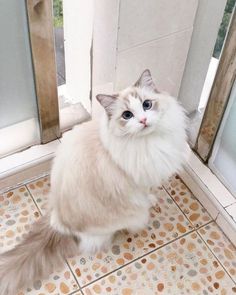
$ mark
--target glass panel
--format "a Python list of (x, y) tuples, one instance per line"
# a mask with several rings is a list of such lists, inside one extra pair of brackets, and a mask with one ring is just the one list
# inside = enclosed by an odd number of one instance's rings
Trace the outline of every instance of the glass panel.
[(211, 90), (216, 74), (224, 44), (227, 33), (234, 8), (235, 6), (236, 0), (227, 0), (223, 16), (218, 33), (214, 49), (213, 54), (210, 61), (207, 73), (203, 87), (201, 95), (197, 109), (190, 114), (189, 113), (190, 121), (190, 132), (189, 137), (191, 146), (195, 145), (196, 140), (202, 120), (206, 107)]
[(227, 105), (234, 82), (235, 71), (236, 65), (235, 53), (236, 49), (236, 10), (232, 17), (229, 30), (227, 36), (224, 47), (214, 81), (203, 118), (200, 129), (195, 146), (196, 151), (203, 161), (207, 161), (209, 159), (212, 148), (222, 119)]
[(234, 85), (230, 98), (228, 107), (225, 113), (223, 121), (215, 143), (215, 147), (213, 153), (212, 159), (210, 162), (210, 166), (215, 170), (217, 175), (221, 178), (228, 188), (236, 195), (236, 129), (235, 131), (236, 123), (236, 82)]
[(230, 21), (232, 13), (233, 12), (236, 0), (227, 0), (227, 1), (223, 17), (221, 24), (219, 29), (217, 38), (213, 54), (213, 57), (219, 59), (220, 55), (222, 51), (223, 46), (227, 31)]
[(57, 80), (58, 86), (65, 84), (65, 63), (64, 42), (64, 38), (63, 17), (63, 5), (62, 0), (54, 0), (53, 2), (54, 22), (54, 27), (55, 47), (56, 53), (57, 73)]
[(0, 157), (15, 151), (39, 142), (39, 132), (37, 108), (32, 65), (30, 45), (25, 2), (24, 0), (13, 0), (9, 1), (0, 1), (0, 33), (1, 37), (0, 48), (0, 132)]

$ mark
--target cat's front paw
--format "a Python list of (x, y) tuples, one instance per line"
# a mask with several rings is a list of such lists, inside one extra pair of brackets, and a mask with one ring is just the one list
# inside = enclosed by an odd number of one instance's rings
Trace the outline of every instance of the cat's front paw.
[(150, 207), (155, 207), (157, 204), (158, 200), (156, 195), (152, 194), (148, 194), (148, 199), (150, 203)]

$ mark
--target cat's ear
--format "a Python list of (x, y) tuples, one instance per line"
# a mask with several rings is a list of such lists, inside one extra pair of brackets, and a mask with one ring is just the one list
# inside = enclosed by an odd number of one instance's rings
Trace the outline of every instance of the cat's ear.
[(104, 108), (108, 115), (109, 116), (113, 115), (112, 114), (113, 109), (113, 105), (117, 99), (118, 96), (116, 95), (112, 95), (98, 94), (96, 97), (99, 102)]
[(135, 87), (144, 88), (144, 87), (149, 88), (153, 91), (155, 92), (159, 92), (156, 87), (153, 81), (150, 70), (148, 69), (146, 69), (141, 75), (139, 79), (138, 79), (134, 85)]

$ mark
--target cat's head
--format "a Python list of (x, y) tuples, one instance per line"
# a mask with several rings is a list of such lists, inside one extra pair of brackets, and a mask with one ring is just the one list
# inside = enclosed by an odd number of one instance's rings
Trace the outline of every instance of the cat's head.
[(104, 108), (106, 112), (108, 127), (114, 135), (121, 136), (143, 136), (155, 132), (161, 123), (161, 119), (168, 107), (168, 105), (165, 101), (163, 94), (158, 91), (154, 83), (149, 70), (145, 70), (135, 84), (114, 95), (110, 95), (100, 94), (96, 96), (97, 99)]

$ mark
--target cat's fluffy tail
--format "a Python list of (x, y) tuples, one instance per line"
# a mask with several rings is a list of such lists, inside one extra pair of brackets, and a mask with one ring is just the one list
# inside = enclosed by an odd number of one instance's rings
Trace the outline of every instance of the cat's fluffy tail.
[(0, 295), (16, 295), (21, 288), (31, 285), (35, 280), (43, 278), (51, 273), (55, 268), (59, 267), (63, 264), (64, 258), (75, 254), (78, 248), (77, 241), (71, 236), (62, 234), (53, 229), (50, 225), (50, 218), (48, 214), (47, 216), (43, 217), (32, 225), (32, 229), (23, 240), (21, 243), (11, 250), (0, 255)]

